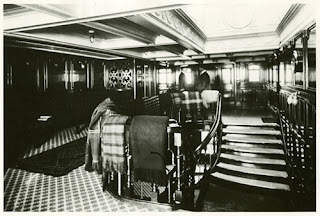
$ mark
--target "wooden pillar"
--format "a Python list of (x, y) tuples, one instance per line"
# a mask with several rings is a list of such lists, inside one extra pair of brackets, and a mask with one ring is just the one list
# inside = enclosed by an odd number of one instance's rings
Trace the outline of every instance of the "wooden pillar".
[(136, 68), (136, 61), (137, 60), (133, 59), (133, 72), (132, 76), (133, 90), (133, 99), (137, 99), (137, 83)]
[(306, 29), (303, 33), (302, 37), (303, 49), (303, 89), (306, 89), (308, 85), (307, 83), (306, 83), (308, 79), (307, 80), (308, 72), (308, 48), (307, 50), (308, 44), (308, 34)]

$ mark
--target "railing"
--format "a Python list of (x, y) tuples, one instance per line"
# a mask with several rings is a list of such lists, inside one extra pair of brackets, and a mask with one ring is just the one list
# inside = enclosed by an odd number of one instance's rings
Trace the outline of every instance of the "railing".
[(210, 163), (210, 168), (206, 170), (211, 170), (217, 162), (217, 161), (219, 157), (221, 145), (222, 131), (221, 112), (221, 102), (222, 102), (221, 98), (221, 94), (219, 94), (216, 110), (215, 120), (210, 129), (209, 132), (202, 142), (198, 145), (194, 152), (195, 157), (197, 162), (199, 162), (201, 153), (202, 150), (206, 150), (207, 147), (210, 141), (214, 138), (213, 142), (214, 146), (213, 152), (214, 152), (215, 161), (211, 164)]
[[(189, 206), (193, 205), (194, 208), (196, 204), (194, 201), (194, 193), (196, 189), (200, 187), (217, 163), (219, 156), (221, 152), (222, 126), (221, 117), (221, 94), (219, 94), (218, 100), (216, 104), (216, 111), (214, 120), (211, 125), (204, 139), (197, 145), (192, 145), (187, 131), (182, 127), (181, 132), (183, 144), (184, 160), (183, 165), (183, 169), (181, 174), (182, 184), (182, 190), (184, 190), (184, 195), (182, 200), (183, 204)], [(197, 178), (199, 174), (201, 175), (200, 179), (194, 179)], [(206, 127), (205, 124), (199, 127)], [(178, 194), (181, 192), (175, 192)], [(208, 158), (209, 156), (209, 161), (207, 161)], [(208, 157), (204, 157), (204, 155)]]
[(297, 209), (309, 209), (305, 206), (311, 206), (315, 205), (316, 177), (316, 126), (316, 115), (315, 98), (312, 94), (308, 94), (305, 92), (300, 92), (284, 89), (279, 92), (279, 101), (275, 104), (276, 106), (269, 104), (277, 110), (281, 129), (283, 135), (284, 149), (286, 152), (286, 158), (289, 165), (289, 174), (291, 177), (291, 190), (293, 194), (294, 201)]
[(285, 122), (283, 114), (282, 116), (283, 111), (281, 111), (278, 109), (276, 109), (277, 116), (279, 123), (281, 132), (281, 136), (283, 144), (283, 149), (285, 153), (285, 158), (289, 180), (289, 184), (292, 192), (293, 189), (293, 192), (295, 187), (294, 183), (295, 177), (295, 173), (292, 164), (291, 158), (288, 149), (287, 145), (288, 146), (285, 136), (284, 126)]

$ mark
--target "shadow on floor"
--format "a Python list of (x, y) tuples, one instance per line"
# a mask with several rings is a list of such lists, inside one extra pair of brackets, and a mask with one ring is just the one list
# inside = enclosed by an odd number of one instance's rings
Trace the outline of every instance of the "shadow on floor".
[(203, 207), (201, 211), (210, 212), (277, 212), (292, 211), (292, 207), (288, 201), (289, 200), (282, 197), (244, 192), (244, 191), (231, 190), (223, 187), (212, 184), (209, 184), (204, 200)]

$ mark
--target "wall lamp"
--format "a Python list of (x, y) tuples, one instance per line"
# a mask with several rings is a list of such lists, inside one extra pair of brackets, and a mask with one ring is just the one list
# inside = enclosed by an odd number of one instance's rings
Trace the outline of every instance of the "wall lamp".
[(299, 92), (295, 92), (291, 94), (290, 94), (287, 100), (287, 102), (290, 106), (290, 104), (295, 105), (297, 105), (298, 101), (297, 95), (301, 93)]
[(94, 43), (95, 39), (95, 34), (94, 36), (95, 32), (94, 30), (89, 30), (89, 39), (91, 43)]

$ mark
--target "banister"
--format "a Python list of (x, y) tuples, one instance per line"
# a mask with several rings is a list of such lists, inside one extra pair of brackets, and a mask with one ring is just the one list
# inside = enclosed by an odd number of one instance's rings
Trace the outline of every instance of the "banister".
[[(205, 170), (205, 174), (212, 170), (217, 163), (220, 154), (221, 146), (221, 135), (222, 137), (221, 128), (222, 124), (221, 119), (221, 106), (222, 102), (221, 98), (221, 94), (219, 92), (218, 102), (217, 100), (216, 109), (215, 120), (212, 125), (207, 135), (199, 145), (198, 144), (195, 150), (193, 150), (189, 151), (189, 155), (191, 156), (190, 161), (193, 164), (190, 166), (195, 166), (199, 159), (202, 150), (206, 148), (210, 141), (214, 136), (215, 133), (218, 133), (217, 152), (215, 152), (215, 161), (209, 165), (211, 166)], [(185, 145), (187, 149), (191, 150), (191, 145), (189, 141), (185, 135), (184, 137)], [(182, 132), (186, 135), (188, 134), (181, 128)]]
[(292, 190), (294, 188), (294, 184), (293, 181), (295, 177), (294, 169), (293, 169), (290, 158), (289, 157), (289, 152), (287, 147), (287, 143), (285, 138), (284, 135), (284, 131), (283, 122), (282, 113), (285, 111), (283, 111), (278, 108), (276, 113), (279, 121), (281, 133), (281, 136), (285, 153), (286, 154), (284, 154), (288, 173), (289, 177), (289, 184)]
[(208, 144), (214, 135), (214, 134), (217, 130), (219, 125), (220, 125), (221, 121), (221, 94), (219, 94), (217, 105), (217, 112), (216, 110), (215, 120), (212, 126), (209, 131), (209, 132), (205, 138), (198, 146), (194, 151), (196, 156), (200, 154), (202, 149), (204, 149)]

